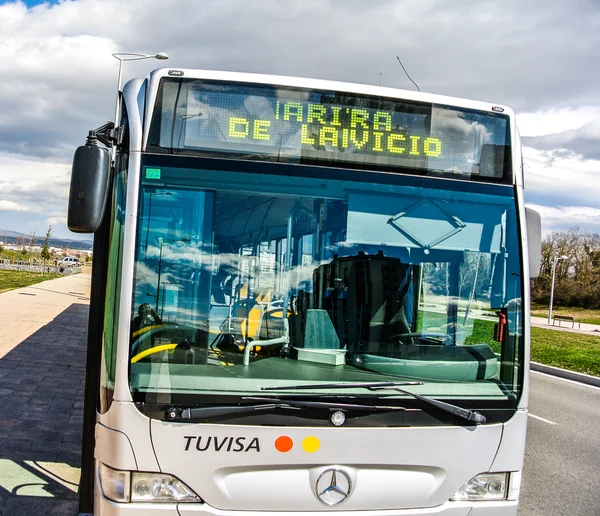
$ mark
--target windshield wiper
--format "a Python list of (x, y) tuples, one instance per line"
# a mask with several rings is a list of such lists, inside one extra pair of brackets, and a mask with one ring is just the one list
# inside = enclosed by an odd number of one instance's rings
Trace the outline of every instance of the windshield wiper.
[(313, 408), (324, 408), (332, 410), (358, 410), (375, 412), (376, 411), (402, 411), (407, 410), (403, 407), (383, 405), (378, 405), (358, 404), (348, 403), (311, 401), (297, 400), (279, 399), (256, 397), (246, 397), (242, 399), (258, 401), (273, 401), (287, 406), (287, 408), (300, 408), (304, 407)]
[(477, 424), (484, 424), (486, 420), (485, 416), (475, 411), (413, 393), (399, 388), (399, 386), (418, 385), (423, 385), (423, 382), (393, 382), (356, 383), (307, 384), (287, 386), (269, 387), (262, 387), (261, 390), (294, 390), (317, 389), (326, 389), (365, 388), (373, 392), (382, 391), (394, 391), (411, 396), (418, 400), (428, 404), (446, 412)]
[(387, 391), (391, 390), (411, 396), (418, 400), (428, 404), (446, 412), (477, 424), (484, 424), (486, 421), (486, 417), (478, 412), (455, 405), (430, 398), (408, 391), (395, 387), (383, 387), (379, 388), (371, 388), (370, 390), (374, 391), (383, 390)]
[(283, 404), (279, 402), (265, 403), (242, 405), (230, 405), (199, 407), (171, 407), (165, 413), (165, 419), (169, 421), (176, 421), (200, 418), (222, 416), (265, 411), (279, 408), (284, 409), (300, 410), (300, 407), (295, 407), (288, 404)]
[(393, 387), (398, 386), (423, 385), (423, 382), (411, 381), (405, 381), (399, 382), (387, 381), (385, 382), (377, 382), (367, 383), (363, 382), (351, 383), (340, 383), (314, 384), (305, 384), (286, 386), (262, 387), (260, 388), (264, 391), (285, 390), (298, 390), (321, 389), (334, 389), (363, 388), (370, 389)]
[(304, 408), (319, 408), (331, 411), (357, 411), (380, 412), (402, 411), (407, 410), (403, 407), (380, 405), (368, 405), (348, 403), (328, 402), (283, 399), (264, 397), (243, 397), (240, 399), (255, 402), (247, 405), (231, 405), (200, 407), (171, 407), (165, 413), (165, 419), (169, 421), (178, 421), (220, 416), (244, 414), (278, 409), (291, 410), (300, 410)]

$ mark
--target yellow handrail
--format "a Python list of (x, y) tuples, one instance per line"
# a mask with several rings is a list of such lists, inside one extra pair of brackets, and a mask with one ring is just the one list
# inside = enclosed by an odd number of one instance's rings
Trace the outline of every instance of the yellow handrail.
[(153, 347), (141, 352), (136, 355), (131, 359), (131, 363), (135, 363), (141, 359), (152, 354), (163, 351), (168, 351), (172, 350), (176, 348), (178, 344), (169, 343), (171, 344), (165, 344)]

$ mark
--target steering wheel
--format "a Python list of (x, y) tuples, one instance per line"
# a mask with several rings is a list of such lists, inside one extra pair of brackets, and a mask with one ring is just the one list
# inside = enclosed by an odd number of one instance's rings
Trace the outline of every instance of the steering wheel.
[(409, 338), (412, 344), (414, 345), (414, 339), (418, 338), (427, 339), (441, 339), (443, 344), (446, 345), (451, 344), (452, 338), (449, 334), (441, 332), (407, 332), (409, 333), (404, 333), (392, 335), (393, 338)]

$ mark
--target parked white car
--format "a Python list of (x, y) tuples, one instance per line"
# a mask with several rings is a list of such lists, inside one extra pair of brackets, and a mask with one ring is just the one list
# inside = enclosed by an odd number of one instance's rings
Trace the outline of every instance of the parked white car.
[(77, 258), (73, 257), (65, 257), (58, 263), (63, 267), (65, 267), (80, 266), (81, 264)]

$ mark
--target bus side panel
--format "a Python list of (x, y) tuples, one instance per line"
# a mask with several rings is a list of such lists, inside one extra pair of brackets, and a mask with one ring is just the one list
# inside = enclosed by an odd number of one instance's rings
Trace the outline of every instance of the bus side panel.
[(94, 458), (112, 468), (130, 471), (137, 469), (131, 445), (126, 435), (122, 432), (108, 428), (101, 424), (96, 424), (96, 447), (94, 450)]
[(516, 412), (510, 420), (504, 424), (504, 428), (500, 446), (492, 465), (489, 471), (520, 471), (523, 466), (525, 447), (528, 410), (521, 410)]
[(133, 469), (137, 469), (140, 471), (160, 471), (155, 455), (151, 440), (149, 419), (136, 410), (133, 404), (116, 402), (115, 400), (106, 414), (100, 415), (98, 421), (105, 426), (125, 433), (132, 447), (135, 460), (135, 465)]

